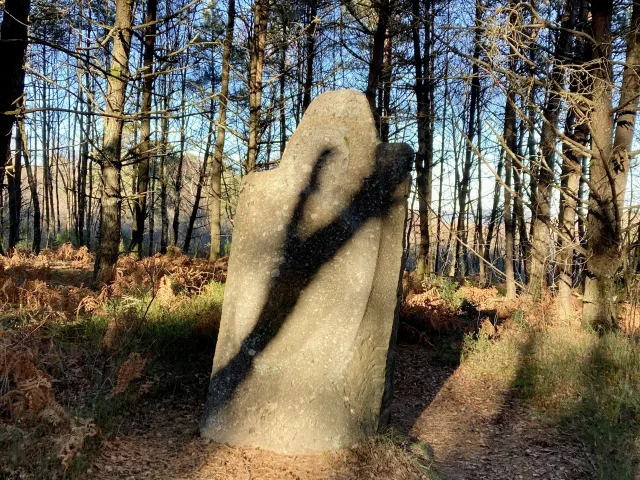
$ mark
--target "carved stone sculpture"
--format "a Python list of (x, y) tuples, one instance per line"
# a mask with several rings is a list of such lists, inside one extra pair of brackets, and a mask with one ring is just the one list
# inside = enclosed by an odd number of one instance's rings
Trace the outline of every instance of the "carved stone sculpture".
[(310, 453), (336, 449), (356, 443), (365, 436), (375, 433), (388, 417), (397, 324), (398, 301), (412, 149), (407, 144), (380, 144), (367, 100), (359, 91), (343, 90), (323, 94), (313, 101), (287, 146), (278, 169), (250, 174), (245, 178), (236, 216), (222, 315), (206, 409), (201, 428), (202, 435), (222, 443), (255, 446), (287, 454)]

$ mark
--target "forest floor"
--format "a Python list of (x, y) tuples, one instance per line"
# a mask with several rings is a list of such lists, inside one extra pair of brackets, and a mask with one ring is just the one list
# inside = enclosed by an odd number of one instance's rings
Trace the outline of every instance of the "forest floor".
[(1, 259), (0, 291), (0, 478), (191, 479), (593, 479), (636, 479), (640, 451), (640, 348), (634, 339), (620, 332), (601, 335), (573, 323), (559, 324), (553, 321), (553, 306), (549, 298), (535, 304), (526, 295), (508, 303), (496, 288), (482, 289), (438, 279), (426, 287), (406, 279), (406, 298), (402, 309), (391, 426), (387, 432), (363, 445), (319, 456), (285, 456), (251, 448), (231, 448), (199, 438), (197, 424), (202, 411), (221, 306), (225, 268), (224, 261), (215, 265), (173, 252), (138, 262), (125, 256), (118, 264), (115, 283), (89, 290), (91, 259), (87, 252), (64, 247), (36, 258), (22, 255)]

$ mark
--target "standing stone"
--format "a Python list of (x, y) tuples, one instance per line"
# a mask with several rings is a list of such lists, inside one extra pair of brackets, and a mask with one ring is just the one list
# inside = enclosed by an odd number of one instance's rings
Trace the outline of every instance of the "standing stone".
[(413, 151), (407, 144), (380, 144), (366, 97), (350, 89), (323, 94), (312, 102), (291, 140), (277, 169), (247, 175), (237, 210), (221, 323), (205, 412), (201, 427), (202, 435), (218, 442), (259, 447), (289, 455), (335, 450), (355, 443), (374, 432), (387, 421), (391, 390), (408, 189)]

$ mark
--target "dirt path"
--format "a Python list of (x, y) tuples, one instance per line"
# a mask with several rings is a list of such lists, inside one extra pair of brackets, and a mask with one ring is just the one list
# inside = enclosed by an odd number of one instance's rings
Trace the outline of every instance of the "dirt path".
[[(591, 478), (588, 461), (580, 446), (572, 444), (567, 436), (553, 427), (537, 423), (508, 386), (494, 385), (475, 378), (462, 366), (445, 365), (430, 358), (421, 346), (399, 345), (392, 426), (411, 437), (433, 454), (433, 469), (441, 480), (486, 479), (490, 480), (533, 479), (566, 480)], [(199, 393), (192, 391), (176, 392), (159, 404), (143, 405), (135, 423), (127, 427), (126, 433), (104, 444), (102, 455), (97, 459), (89, 474), (96, 479), (124, 478), (129, 479), (310, 479), (403, 478), (395, 459), (371, 464), (366, 456), (335, 454), (316, 457), (286, 457), (254, 449), (230, 448), (213, 444), (199, 438), (196, 427), (202, 403)]]

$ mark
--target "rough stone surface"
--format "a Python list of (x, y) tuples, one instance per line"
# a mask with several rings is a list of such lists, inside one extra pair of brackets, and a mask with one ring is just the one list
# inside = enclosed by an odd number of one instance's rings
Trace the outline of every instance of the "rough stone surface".
[(259, 447), (283, 453), (298, 454), (333, 450), (356, 443), (364, 436), (374, 433), (388, 418), (395, 340), (399, 289), (412, 148), (404, 144), (379, 144), (367, 101), (360, 92), (347, 90), (325, 93), (313, 101), (288, 145), (278, 169), (247, 175), (237, 210), (221, 323), (205, 413), (201, 426), (201, 434), (218, 442)]

